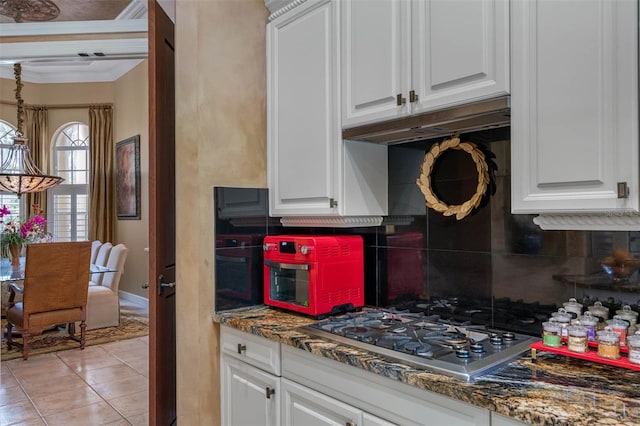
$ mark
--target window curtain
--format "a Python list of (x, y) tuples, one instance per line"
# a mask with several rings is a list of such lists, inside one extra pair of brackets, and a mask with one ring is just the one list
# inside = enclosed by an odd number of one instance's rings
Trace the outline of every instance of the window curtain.
[(89, 240), (115, 241), (115, 205), (113, 125), (113, 110), (111, 106), (90, 106), (89, 111), (90, 160), (89, 195), (89, 227), (88, 234)]
[[(45, 175), (51, 174), (50, 169), (50, 148), (48, 138), (48, 111), (46, 107), (25, 107), (25, 135), (28, 139), (27, 143), (34, 163)], [(28, 193), (24, 195), (26, 204), (25, 207), (25, 217), (29, 217), (39, 212), (34, 210), (33, 206), (36, 205), (45, 212), (47, 211), (47, 191), (32, 193)]]

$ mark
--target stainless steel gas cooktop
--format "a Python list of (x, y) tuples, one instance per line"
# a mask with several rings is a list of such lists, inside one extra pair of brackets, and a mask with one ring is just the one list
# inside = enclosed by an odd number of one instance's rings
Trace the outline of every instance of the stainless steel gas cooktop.
[(529, 349), (531, 344), (539, 339), (527, 335), (487, 328), (486, 326), (457, 324), (443, 320), (437, 315), (426, 316), (420, 313), (413, 313), (391, 309), (373, 309), (330, 318), (302, 328), (306, 333), (336, 341), (394, 359), (398, 360), (413, 367), (432, 371), (469, 381), (505, 365)]

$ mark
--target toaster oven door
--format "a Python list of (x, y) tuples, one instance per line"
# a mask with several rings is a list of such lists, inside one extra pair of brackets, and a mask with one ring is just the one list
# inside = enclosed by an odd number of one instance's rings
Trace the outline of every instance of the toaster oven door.
[(311, 264), (302, 264), (282, 263), (269, 260), (265, 260), (265, 264), (269, 270), (269, 298), (273, 301), (302, 306), (309, 307), (309, 294), (311, 274)]

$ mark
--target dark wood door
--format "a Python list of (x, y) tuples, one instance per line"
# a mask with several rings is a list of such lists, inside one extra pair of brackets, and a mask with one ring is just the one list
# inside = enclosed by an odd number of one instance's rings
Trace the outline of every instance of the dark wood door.
[(148, 3), (149, 35), (149, 150), (149, 239), (150, 326), (149, 347), (150, 352), (149, 379), (150, 410), (149, 417), (151, 425), (170, 425), (176, 423), (176, 378), (175, 267), (175, 118), (174, 25), (155, 0)]

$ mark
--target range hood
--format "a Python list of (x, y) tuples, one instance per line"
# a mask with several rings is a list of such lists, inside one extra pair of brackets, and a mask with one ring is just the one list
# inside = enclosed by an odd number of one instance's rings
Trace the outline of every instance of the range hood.
[(360, 141), (391, 145), (452, 135), (456, 133), (464, 133), (510, 126), (510, 99), (508, 95), (502, 97), (471, 103), (449, 108), (376, 123), (368, 124), (343, 130), (342, 137), (349, 140)]

